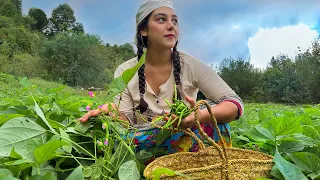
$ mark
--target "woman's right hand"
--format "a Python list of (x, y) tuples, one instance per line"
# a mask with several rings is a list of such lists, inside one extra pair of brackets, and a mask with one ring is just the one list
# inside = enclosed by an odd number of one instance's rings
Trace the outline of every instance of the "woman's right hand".
[[(103, 112), (106, 114), (107, 114), (113, 117), (115, 115), (111, 112), (109, 112), (108, 105), (109, 104), (105, 104), (100, 108), (95, 110), (91, 110), (87, 112), (84, 116), (78, 119), (79, 121), (83, 123), (87, 122), (90, 117), (94, 117)], [(117, 106), (113, 103), (111, 103), (112, 108), (113, 110), (117, 110)]]

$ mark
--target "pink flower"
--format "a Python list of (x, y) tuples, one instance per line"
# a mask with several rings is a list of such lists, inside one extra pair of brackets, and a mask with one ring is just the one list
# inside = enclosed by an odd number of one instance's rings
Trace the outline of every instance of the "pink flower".
[(95, 97), (95, 94), (91, 91), (88, 92), (88, 93), (91, 98)]
[(104, 142), (105, 147), (106, 146), (108, 145), (108, 141), (106, 139)]
[(98, 108), (100, 109), (104, 106), (102, 105), (98, 106)]
[(88, 112), (90, 110), (90, 106), (86, 106), (85, 108)]

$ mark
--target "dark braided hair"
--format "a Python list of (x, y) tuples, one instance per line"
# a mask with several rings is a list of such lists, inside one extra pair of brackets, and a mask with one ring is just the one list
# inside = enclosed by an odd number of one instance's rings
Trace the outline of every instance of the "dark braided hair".
[[(139, 61), (141, 57), (143, 54), (143, 48), (147, 48), (148, 41), (147, 37), (145, 37), (140, 34), (140, 30), (143, 29), (147, 29), (149, 20), (151, 13), (138, 25), (137, 30), (136, 36), (137, 46), (137, 51), (138, 59)], [(144, 113), (147, 109), (148, 105), (144, 99), (145, 87), (146, 82), (144, 72), (145, 65), (143, 65), (139, 68), (138, 72), (139, 82), (140, 102), (136, 109), (140, 111), (140, 113)], [(172, 52), (172, 56), (171, 56), (173, 61), (174, 73), (175, 80), (177, 87), (180, 83), (180, 71), (181, 69), (179, 51), (178, 53), (177, 48), (178, 42), (177, 42), (174, 47)], [(180, 93), (179, 92), (177, 88), (177, 94), (179, 99), (181, 99)]]

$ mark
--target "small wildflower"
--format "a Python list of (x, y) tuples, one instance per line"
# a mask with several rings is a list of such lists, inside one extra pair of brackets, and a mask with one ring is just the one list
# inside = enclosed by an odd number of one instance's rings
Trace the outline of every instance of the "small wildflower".
[(90, 106), (86, 106), (85, 110), (86, 109), (88, 112), (90, 110)]
[(104, 106), (102, 105), (98, 106), (98, 108), (100, 109)]
[(108, 124), (104, 123), (103, 122), (102, 127), (103, 130), (106, 129), (107, 125)]
[(101, 141), (97, 140), (97, 144), (98, 146), (102, 146), (103, 145)]
[(91, 91), (88, 92), (88, 93), (91, 98), (95, 97), (95, 94)]
[(104, 143), (105, 146), (109, 145), (108, 144), (108, 140), (105, 140)]

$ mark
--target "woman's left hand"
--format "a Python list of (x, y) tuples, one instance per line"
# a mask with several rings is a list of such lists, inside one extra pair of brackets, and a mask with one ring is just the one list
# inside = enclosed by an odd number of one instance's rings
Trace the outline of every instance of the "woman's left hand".
[[(194, 126), (195, 124), (195, 116), (193, 111), (192, 113), (188, 115), (188, 116), (183, 119), (182, 120), (180, 124), (180, 127), (186, 128), (190, 128)], [(190, 105), (190, 109), (195, 107), (196, 103), (196, 101), (192, 98), (186, 95), (185, 96), (186, 100), (188, 101)], [(172, 119), (176, 119), (177, 117), (176, 115), (172, 114)], [(174, 122), (174, 127), (177, 127), (178, 123), (177, 121), (175, 124)]]

